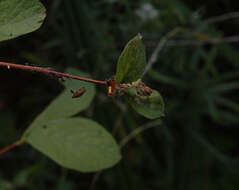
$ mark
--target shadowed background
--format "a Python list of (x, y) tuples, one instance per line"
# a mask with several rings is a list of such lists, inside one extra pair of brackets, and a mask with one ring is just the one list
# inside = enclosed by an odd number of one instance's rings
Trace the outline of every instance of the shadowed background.
[[(86, 174), (64, 169), (26, 144), (0, 157), (0, 189), (49, 189), (62, 190), (85, 189), (131, 189), (144, 190), (148, 189), (183, 190), (187, 189), (200, 190), (216, 190), (220, 189), (233, 190), (239, 188), (239, 161), (238, 157), (239, 151), (238, 129), (239, 119), (239, 54), (238, 47), (239, 37), (238, 33), (239, 27), (239, 4), (235, 1), (222, 0), (202, 1), (188, 1), (168, 0), (156, 1), (90, 0), (86, 1), (72, 0), (54, 0), (42, 2), (47, 10), (47, 17), (42, 27), (37, 31), (0, 44), (0, 61), (46, 67), (52, 67), (61, 72), (67, 67), (72, 66), (90, 74), (94, 79), (105, 80), (115, 75), (117, 59), (125, 44), (139, 32), (143, 35), (147, 53), (148, 62), (152, 66), (143, 78), (144, 82), (161, 93), (164, 99), (166, 108), (165, 117), (159, 121), (150, 121), (137, 114), (121, 99), (115, 100), (107, 97), (106, 89), (101, 86), (97, 87), (97, 94), (92, 104), (82, 115), (92, 118), (101, 124), (109, 131), (113, 133), (118, 142), (126, 138), (129, 133), (139, 128), (145, 128), (158, 122), (155, 127), (146, 130), (123, 147), (122, 152), (123, 158), (119, 164), (102, 172), (97, 180), (94, 173)], [(56, 78), (44, 76), (40, 74), (0, 68), (0, 147), (5, 146), (19, 139), (25, 130), (33, 120), (45, 107), (52, 100), (60, 93), (63, 88)]]

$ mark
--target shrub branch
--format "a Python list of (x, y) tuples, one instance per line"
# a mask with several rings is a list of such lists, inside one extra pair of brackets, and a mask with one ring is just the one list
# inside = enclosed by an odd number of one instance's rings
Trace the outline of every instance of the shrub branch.
[(0, 149), (0, 155), (1, 155), (7, 152), (16, 147), (21, 145), (23, 142), (24, 141), (20, 140), (18, 141), (17, 141), (8, 146), (7, 146), (2, 149)]
[(29, 71), (33, 71), (45, 74), (46, 75), (52, 75), (58, 77), (64, 77), (79, 80), (88, 82), (103, 85), (107, 85), (107, 82), (105, 81), (101, 81), (87, 78), (78, 76), (72, 75), (65, 73), (58, 72), (54, 70), (51, 68), (45, 68), (33, 66), (22, 65), (18, 64), (8, 63), (4, 62), (0, 62), (0, 66), (4, 67), (8, 67), (6, 68), (11, 69), (11, 68), (25, 70)]

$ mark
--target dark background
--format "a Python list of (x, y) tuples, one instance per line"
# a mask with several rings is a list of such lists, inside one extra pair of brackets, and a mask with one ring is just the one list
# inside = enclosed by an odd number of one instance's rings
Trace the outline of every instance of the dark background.
[[(121, 162), (114, 167), (103, 171), (96, 182), (94, 189), (147, 190), (155, 189), (176, 190), (218, 190), (223, 189), (230, 190), (239, 189), (239, 142), (238, 138), (239, 110), (239, 53), (238, 49), (239, 13), (230, 14), (239, 10), (238, 1), (221, 0), (195, 1), (163, 0), (159, 1), (93, 0), (84, 1), (76, 0), (54, 0), (43, 2), (47, 10), (47, 17), (42, 27), (37, 31), (0, 44), (0, 61), (10, 62), (45, 67), (52, 67), (61, 72), (67, 67), (72, 66), (90, 74), (94, 79), (105, 80), (114, 76), (118, 57), (125, 44), (139, 32), (143, 35), (147, 53), (148, 60), (162, 38), (170, 32), (180, 28), (180, 32), (171, 37), (159, 53), (157, 60), (151, 69), (143, 79), (149, 86), (159, 91), (163, 96), (166, 108), (165, 115), (161, 124), (142, 133), (123, 148)], [(63, 88), (55, 78), (44, 76), (40, 74), (0, 68), (0, 146), (4, 147), (19, 139), (31, 122), (44, 108)], [(57, 190), (90, 189), (95, 173), (87, 174), (64, 169), (28, 145), (24, 145), (0, 157), (0, 189), (53, 189)], [(107, 97), (106, 89), (102, 87), (97, 87), (97, 94), (89, 109), (93, 112), (93, 119), (100, 123), (110, 132), (115, 131), (114, 135), (118, 142), (125, 138), (128, 134), (137, 128), (149, 125), (152, 121), (144, 118), (136, 113), (121, 99), (115, 101)], [(148, 12), (142, 16), (142, 6), (148, 7)]]

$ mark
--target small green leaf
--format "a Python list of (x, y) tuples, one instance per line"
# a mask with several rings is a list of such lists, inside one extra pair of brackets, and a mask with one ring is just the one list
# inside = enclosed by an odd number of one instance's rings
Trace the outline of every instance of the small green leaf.
[(135, 111), (147, 118), (152, 119), (158, 118), (164, 116), (164, 103), (162, 98), (160, 94), (155, 90), (154, 89), (150, 96), (143, 96), (139, 97), (132, 95), (133, 94), (127, 96), (127, 99), (129, 103)]
[(116, 78), (116, 82), (119, 83), (128, 83), (133, 82), (139, 79), (143, 73), (146, 65), (146, 60), (145, 49), (144, 45), (142, 41), (142, 37), (139, 33), (138, 35), (128, 42), (122, 53), (119, 58), (117, 66)]
[(77, 117), (78, 118), (73, 118), (63, 119), (52, 121), (42, 124), (38, 123), (35, 127), (24, 136), (24, 140), (35, 148), (49, 157), (62, 166), (71, 169), (77, 170), (83, 172), (89, 172), (96, 171), (107, 168), (111, 167), (119, 161), (121, 157), (120, 152), (118, 146), (111, 135), (99, 124), (91, 120)]
[(19, 36), (34, 31), (40, 27), (46, 15), (44, 6), (37, 0), (1, 0), (0, 3), (0, 41), (2, 41), (18, 37)]
[[(68, 117), (73, 115), (87, 108), (93, 99), (95, 94), (95, 85), (87, 82), (76, 80), (69, 79), (64, 82), (66, 89), (49, 105), (44, 112), (40, 114), (37, 120), (54, 120)], [(85, 87), (86, 91), (80, 98), (77, 98), (73, 99), (70, 91), (71, 89), (76, 90), (77, 90), (82, 87)], [(68, 69), (66, 72), (68, 73), (85, 77), (89, 77), (90, 76), (80, 72), (75, 69)]]

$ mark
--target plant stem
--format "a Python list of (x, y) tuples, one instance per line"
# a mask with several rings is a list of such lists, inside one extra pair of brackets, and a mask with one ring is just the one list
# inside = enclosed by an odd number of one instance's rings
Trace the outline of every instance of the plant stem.
[(143, 74), (142, 77), (150, 70), (153, 65), (157, 60), (159, 52), (161, 51), (166, 44), (168, 40), (180, 32), (184, 31), (186, 29), (179, 27), (176, 28), (169, 32), (161, 39), (156, 47), (153, 52), (150, 58)]
[(0, 155), (4, 154), (5, 153), (18, 146), (22, 144), (24, 142), (21, 140), (19, 140), (15, 142), (10, 145), (5, 147), (6, 148), (0, 149)]
[(21, 65), (17, 64), (2, 62), (0, 62), (0, 66), (5, 67), (9, 68), (7, 69), (12, 69), (10, 68), (25, 70), (38, 72), (42, 73), (46, 75), (53, 75), (57, 77), (64, 77), (73, 79), (80, 80), (92, 83), (104, 85), (107, 85), (107, 82), (105, 81), (101, 81), (87, 78), (73, 75), (68, 74), (55, 71), (53, 69), (49, 68), (44, 68), (32, 66)]

